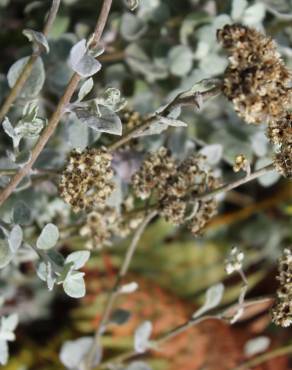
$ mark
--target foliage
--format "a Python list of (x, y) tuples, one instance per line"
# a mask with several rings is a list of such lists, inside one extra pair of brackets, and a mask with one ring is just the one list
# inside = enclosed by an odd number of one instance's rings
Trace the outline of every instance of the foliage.
[[(99, 19), (103, 2), (64, 0), (55, 14), (53, 10), (57, 2), (29, 2), (24, 6), (17, 2), (0, 0), (1, 39), (3, 54), (0, 78), (0, 278), (1, 286), (0, 363), (10, 368), (40, 368), (50, 357), (45, 369), (65, 368), (89, 370), (94, 367), (128, 370), (198, 369), (235, 368), (241, 362), (285, 343), (285, 329), (273, 327), (267, 313), (272, 301), (263, 306), (256, 300), (258, 296), (277, 293), (277, 305), (272, 308), (274, 322), (287, 327), (291, 322), (291, 306), (282, 287), (290, 284), (291, 214), (291, 97), (290, 78), (292, 33), (289, 28), (292, 9), (290, 2), (241, 0), (219, 1), (122, 0), (113, 2), (108, 18)], [(34, 338), (36, 320), (47, 320), (45, 326), (50, 335), (39, 326), (45, 345)], [(229, 359), (222, 357), (223, 350), (211, 347), (214, 340), (231, 349)], [(283, 249), (278, 276), (281, 285), (276, 292), (275, 264)], [(19, 339), (8, 362), (8, 342)], [(270, 365), (280, 370), (285, 368), (285, 362)], [(19, 81), (25, 77), (24, 85), (18, 90)], [(246, 319), (254, 321), (253, 330)], [(4, 104), (12, 97), (7, 110)], [(99, 29), (103, 20), (106, 30)], [(244, 324), (233, 329), (238, 321)]]

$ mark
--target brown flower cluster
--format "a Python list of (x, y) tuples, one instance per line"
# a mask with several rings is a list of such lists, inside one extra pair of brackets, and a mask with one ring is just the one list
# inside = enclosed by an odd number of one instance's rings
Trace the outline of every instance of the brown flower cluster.
[(292, 115), (290, 112), (286, 112), (286, 114), (282, 118), (270, 123), (267, 131), (267, 135), (270, 140), (275, 146), (277, 148), (274, 160), (275, 167), (279, 173), (288, 178), (292, 178)]
[(219, 184), (218, 180), (214, 177), (213, 173), (206, 164), (206, 158), (201, 155), (194, 155), (186, 159), (182, 162), (178, 163), (172, 158), (170, 153), (166, 148), (162, 147), (156, 153), (150, 154), (146, 157), (139, 171), (133, 176), (132, 183), (135, 195), (143, 199), (154, 197), (158, 203), (158, 209), (160, 214), (167, 220), (174, 224), (179, 225), (186, 223), (194, 235), (197, 235), (211, 218), (216, 214), (217, 206), (215, 199), (211, 197), (203, 200), (194, 201), (195, 197), (212, 189), (216, 188)]
[(99, 149), (91, 148), (81, 152), (74, 150), (70, 153), (67, 165), (62, 174), (59, 184), (59, 191), (61, 196), (66, 202), (72, 206), (74, 212), (77, 212), (81, 210), (91, 210), (103, 206), (113, 191), (114, 189), (114, 184), (111, 180), (113, 176), (113, 171), (111, 167), (111, 163), (112, 155), (104, 148)]
[(284, 327), (289, 327), (292, 323), (292, 254), (290, 249), (285, 249), (282, 256), (279, 261), (278, 274), (277, 278), (280, 282), (280, 286), (276, 293), (278, 298), (276, 303), (272, 310), (272, 319), (274, 323), (278, 325)]
[(218, 39), (226, 50), (230, 53), (229, 64), (225, 72), (222, 90), (226, 97), (233, 102), (235, 109), (240, 117), (244, 119), (247, 123), (258, 124), (264, 122), (268, 124), (267, 136), (273, 144), (277, 146), (274, 162), (276, 168), (283, 176), (292, 177), (292, 155), (291, 132), (291, 114), (289, 111), (292, 101), (292, 90), (289, 85), (291, 82), (291, 74), (284, 64), (277, 50), (276, 44), (271, 38), (266, 36), (255, 30), (239, 24), (227, 25), (218, 31), (217, 35)]
[(136, 229), (139, 224), (143, 219), (143, 215), (134, 215), (130, 217), (123, 217), (123, 213), (132, 211), (134, 207), (133, 201), (133, 197), (130, 196), (125, 199), (121, 206), (121, 212), (118, 212), (116, 208), (107, 206), (101, 208), (88, 213), (85, 224), (80, 228), (80, 235), (86, 237), (87, 241), (85, 245), (88, 249), (100, 249), (103, 247), (107, 247), (112, 245), (112, 241), (115, 236), (122, 238), (127, 237), (132, 231)]
[(288, 85), (291, 77), (280, 56), (277, 51), (276, 44), (272, 39), (255, 30), (242, 25), (234, 24), (236, 25), (227, 25), (218, 31), (217, 37), (222, 44), (224, 48), (230, 52), (229, 65), (225, 72), (223, 86), (223, 93), (233, 102), (235, 109), (238, 113), (246, 122), (255, 124), (272, 121), (282, 116), (290, 106), (292, 100), (292, 96)]
[(128, 108), (124, 108), (120, 113), (120, 118), (123, 124), (126, 125), (127, 130), (130, 130), (138, 126), (143, 122), (143, 118), (141, 114), (138, 112), (132, 109)]

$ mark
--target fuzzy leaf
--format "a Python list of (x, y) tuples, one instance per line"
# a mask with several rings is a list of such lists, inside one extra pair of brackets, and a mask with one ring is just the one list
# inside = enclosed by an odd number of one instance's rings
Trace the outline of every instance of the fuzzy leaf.
[[(39, 57), (34, 64), (31, 75), (26, 82), (19, 96), (23, 98), (28, 98), (35, 97), (41, 90), (43, 86), (45, 79), (45, 74), (44, 65), (42, 59)], [(9, 86), (12, 88), (15, 84), (18, 78), (29, 59), (29, 57), (24, 57), (15, 62), (10, 68), (7, 75), (8, 81)]]
[(105, 106), (99, 105), (99, 113), (97, 108), (92, 106), (83, 108), (84, 107), (79, 107), (73, 108), (73, 110), (80, 121), (96, 131), (110, 133), (108, 134), (121, 135), (122, 133), (122, 124), (120, 119), (118, 115), (111, 110)]
[(0, 340), (0, 364), (2, 365), (6, 365), (8, 361), (9, 354), (8, 349), (8, 345), (6, 341), (4, 340)]
[(65, 293), (69, 296), (73, 298), (81, 298), (85, 296), (86, 291), (84, 279), (83, 280), (84, 273), (76, 271), (72, 271), (74, 272), (69, 273), (63, 283), (63, 286)]
[(170, 51), (168, 55), (168, 63), (171, 73), (176, 76), (184, 76), (191, 70), (193, 62), (193, 56), (192, 52), (190, 48), (184, 45), (179, 45), (170, 49)]
[(259, 353), (264, 352), (267, 350), (271, 342), (270, 338), (269, 338), (265, 336), (258, 336), (260, 337), (253, 338), (249, 340), (245, 343), (244, 350), (244, 354), (247, 356), (253, 356)]
[(193, 314), (193, 318), (196, 318), (203, 315), (206, 312), (218, 306), (222, 299), (224, 291), (224, 284), (223, 286), (222, 282), (211, 287), (207, 290), (206, 295), (205, 302), (203, 306)]
[(33, 29), (24, 29), (22, 33), (27, 37), (29, 41), (35, 43), (40, 49), (46, 51), (44, 52), (49, 53), (49, 45), (47, 40), (44, 34), (40, 32), (32, 30)]
[[(60, 352), (60, 359), (64, 366), (69, 369), (75, 369), (81, 370), (81, 364), (84, 357), (87, 354), (91, 347), (93, 342), (93, 337), (82, 337), (72, 341), (66, 341), (63, 345)], [(98, 346), (96, 353), (95, 359), (93, 363), (94, 366), (97, 366), (100, 362), (102, 358), (102, 348)]]
[(79, 101), (83, 100), (85, 96), (89, 94), (93, 87), (93, 80), (92, 78), (88, 78), (90, 79), (85, 80), (80, 89), (78, 93), (78, 99)]
[(8, 237), (8, 242), (10, 249), (12, 253), (15, 253), (21, 245), (22, 243), (23, 237), (23, 233), (22, 229), (19, 225), (15, 225), (12, 229)]
[(110, 318), (110, 322), (114, 323), (118, 325), (123, 325), (124, 323), (128, 322), (129, 318), (130, 318), (131, 314), (129, 311), (122, 309), (116, 309), (112, 314)]
[(245, 9), (247, 8), (248, 4), (247, 0), (233, 0), (232, 3), (231, 13), (231, 17), (234, 21), (239, 20), (240, 20), (243, 14)]
[(150, 346), (149, 338), (150, 338), (152, 331), (152, 323), (149, 321), (144, 321), (136, 330), (134, 336), (134, 347), (136, 352), (139, 353), (144, 353)]
[(18, 315), (15, 313), (6, 317), (2, 317), (1, 319), (0, 334), (0, 340), (10, 341), (14, 341), (15, 340), (15, 336), (14, 331), (15, 330), (18, 323)]
[(22, 201), (18, 201), (15, 205), (13, 211), (13, 222), (16, 224), (26, 225), (30, 223), (31, 219), (31, 212), (27, 205)]
[(147, 28), (146, 24), (145, 23), (142, 19), (131, 13), (127, 12), (123, 14), (121, 21), (121, 27), (120, 31), (123, 38), (128, 41), (133, 41), (139, 39), (145, 32)]
[(5, 267), (9, 264), (13, 257), (13, 254), (6, 239), (0, 239), (0, 268), (4, 268)]
[(41, 233), (37, 240), (36, 244), (39, 249), (46, 250), (54, 247), (58, 241), (59, 235), (58, 227), (51, 223), (49, 223), (43, 228)]
[(206, 156), (208, 164), (211, 166), (213, 166), (215, 165), (221, 160), (223, 152), (223, 146), (220, 144), (211, 144), (213, 145), (208, 145), (199, 151), (199, 153), (205, 156)]
[(73, 269), (77, 270), (84, 266), (85, 264), (88, 260), (90, 256), (90, 252), (88, 251), (77, 251), (68, 255), (65, 260), (65, 264), (71, 263), (73, 264), (72, 267)]
[(69, 63), (70, 67), (81, 76), (85, 78), (89, 77), (93, 75), (98, 72), (101, 68), (101, 64), (94, 57), (88, 53), (86, 46), (86, 41), (87, 40), (83, 39), (74, 45), (70, 52)]

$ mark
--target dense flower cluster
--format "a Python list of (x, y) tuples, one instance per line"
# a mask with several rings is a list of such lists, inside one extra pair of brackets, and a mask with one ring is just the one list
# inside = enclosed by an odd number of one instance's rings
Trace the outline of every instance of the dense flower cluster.
[(152, 190), (155, 189), (159, 192), (163, 192), (165, 188), (165, 184), (168, 178), (176, 172), (176, 166), (175, 161), (176, 160), (172, 159), (170, 151), (163, 147), (161, 147), (157, 152), (148, 155), (145, 159), (139, 172), (133, 175), (132, 182), (134, 189), (135, 193), (138, 197), (142, 199), (146, 199), (150, 197)]
[(127, 218), (126, 213), (132, 211), (134, 207), (133, 197), (128, 196), (121, 205), (121, 212), (118, 212), (116, 208), (107, 206), (101, 208), (88, 213), (85, 224), (80, 228), (80, 235), (87, 238), (85, 245), (88, 249), (100, 249), (103, 247), (107, 247), (112, 245), (112, 240), (114, 236), (125, 238), (134, 230), (135, 230), (143, 219), (143, 215), (139, 214), (128, 217)]
[(267, 131), (267, 135), (270, 140), (277, 148), (274, 160), (275, 167), (279, 173), (288, 178), (292, 178), (292, 113), (288, 112), (280, 119), (270, 123)]
[(112, 156), (105, 148), (99, 149), (91, 148), (81, 152), (74, 150), (70, 153), (67, 165), (62, 174), (59, 185), (59, 191), (62, 198), (69, 204), (70, 204), (75, 212), (86, 209), (94, 209), (103, 205), (114, 190), (114, 184), (111, 180), (113, 176), (113, 171), (111, 167), (111, 162)]
[(240, 25), (237, 24), (233, 25), (227, 25), (218, 31), (218, 39), (222, 44), (222, 46), (230, 52), (229, 65), (225, 72), (223, 86), (223, 93), (232, 101), (237, 112), (247, 123), (252, 123), (256, 124), (271, 121), (280, 117), (284, 114), (291, 104), (292, 96), (288, 85), (291, 76), (281, 59), (280, 54), (277, 52), (276, 43), (270, 38), (253, 29)]
[(279, 173), (288, 178), (292, 178), (292, 152), (291, 115), (290, 110), (292, 101), (291, 74), (285, 66), (277, 50), (275, 42), (270, 38), (253, 29), (240, 25), (237, 24), (233, 25), (227, 25), (218, 31), (217, 36), (223, 47), (230, 52), (229, 65), (225, 72), (222, 90), (229, 100), (233, 102), (235, 109), (240, 117), (241, 117), (248, 123), (258, 124), (264, 122), (268, 125), (267, 135), (270, 140), (276, 147), (276, 154), (274, 160), (275, 167)]
[(194, 155), (186, 159), (182, 162), (178, 163), (172, 158), (170, 153), (166, 148), (162, 147), (155, 153), (149, 154), (145, 159), (139, 171), (133, 176), (132, 183), (135, 195), (142, 199), (146, 199), (153, 195), (157, 199), (159, 213), (167, 220), (177, 225), (186, 223), (194, 235), (197, 235), (211, 218), (216, 214), (217, 206), (215, 199), (211, 197), (203, 200), (198, 200), (194, 202), (194, 198), (199, 195), (218, 186), (218, 181), (206, 164), (206, 158), (201, 155)]
[(127, 130), (130, 130), (140, 125), (143, 121), (143, 116), (138, 112), (132, 109), (128, 108), (125, 108), (119, 113), (122, 123), (126, 126)]
[(289, 327), (292, 323), (292, 254), (290, 249), (285, 249), (282, 256), (279, 261), (279, 272), (277, 278), (280, 282), (280, 286), (276, 293), (278, 298), (276, 303), (272, 310), (272, 319), (274, 323), (283, 327)]

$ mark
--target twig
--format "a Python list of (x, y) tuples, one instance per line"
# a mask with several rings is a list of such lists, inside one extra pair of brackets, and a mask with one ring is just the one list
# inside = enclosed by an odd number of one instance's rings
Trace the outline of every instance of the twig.
[(246, 183), (266, 174), (270, 172), (275, 170), (274, 165), (270, 164), (266, 166), (257, 170), (242, 178), (233, 182), (223, 185), (212, 191), (209, 191), (200, 195), (194, 197), (194, 201), (207, 199), (207, 198), (216, 196), (217, 195), (223, 192), (226, 192), (238, 187)]
[[(151, 350), (157, 350), (159, 346), (168, 341), (174, 338), (178, 335), (206, 320), (214, 319), (215, 320), (222, 320), (230, 323), (229, 311), (233, 309), (238, 309), (238, 303), (237, 303), (217, 314), (211, 315), (202, 316), (197, 318), (192, 318), (184, 323), (161, 335), (157, 340), (152, 341), (150, 342), (154, 344), (147, 351), (142, 353), (138, 353), (134, 351), (130, 351), (117, 356), (114, 358), (106, 361), (97, 367), (100, 369), (104, 369), (108, 368), (111, 364), (120, 364), (133, 358), (142, 355), (144, 355)], [(260, 299), (249, 301), (244, 301), (244, 309), (254, 304), (258, 304), (260, 302), (264, 302), (271, 299), (265, 297)], [(242, 370), (240, 369), (232, 369), (235, 370)]]
[[(6, 187), (0, 194), (0, 207), (11, 194), (19, 183), (30, 171), (33, 165), (45, 146), (48, 141), (53, 134), (64, 112), (65, 108), (70, 101), (71, 98), (76, 89), (78, 84), (81, 79), (81, 75), (74, 73), (71, 79), (66, 88), (66, 89), (46, 127), (42, 133), (35, 146), (32, 151), (31, 157), (30, 161), (17, 172)], [(100, 14), (95, 29), (96, 35), (95, 33), (93, 37), (94, 43), (98, 42), (101, 36), (103, 30), (105, 26), (106, 22), (112, 2), (112, 0), (104, 0)]]
[(131, 260), (138, 245), (138, 243), (145, 229), (151, 220), (157, 215), (157, 211), (151, 211), (145, 218), (142, 222), (137, 229), (131, 242), (127, 250), (126, 255), (116, 279), (114, 286), (109, 294), (108, 299), (103, 312), (102, 318), (96, 330), (94, 338), (93, 343), (87, 355), (84, 360), (83, 369), (87, 370), (91, 369), (100, 339), (102, 333), (110, 318), (111, 313), (116, 299), (119, 294), (119, 290), (121, 282), (123, 278), (126, 274), (129, 268)]
[(241, 269), (240, 269), (236, 272), (238, 272), (243, 282), (243, 285), (240, 291), (240, 293), (238, 301), (238, 310), (230, 321), (230, 324), (233, 324), (237, 322), (244, 312), (244, 302), (245, 298), (248, 288), (248, 282), (245, 274), (243, 270)]
[(189, 94), (183, 93), (179, 94), (169, 103), (161, 110), (152, 114), (144, 121), (139, 125), (135, 127), (127, 133), (122, 137), (108, 147), (109, 151), (114, 151), (126, 143), (134, 137), (135, 137), (137, 133), (145, 130), (149, 128), (157, 119), (157, 115), (166, 117), (171, 111), (177, 107), (188, 105), (195, 105), (199, 108), (198, 99), (199, 95), (201, 99), (206, 100), (212, 97), (217, 95), (221, 90), (221, 86), (216, 86), (208, 90), (200, 92), (188, 93)]
[[(8, 112), (25, 84), (31, 74), (34, 65), (38, 58), (41, 54), (42, 51), (39, 47), (38, 50), (33, 52), (23, 69), (15, 84), (6, 98), (0, 110), (0, 123)], [(50, 31), (57, 14), (60, 4), (60, 0), (53, 0), (50, 10), (46, 19), (44, 27), (42, 32), (46, 37)]]
[(252, 359), (247, 361), (244, 363), (232, 369), (233, 370), (246, 370), (259, 365), (272, 359), (278, 357), (283, 356), (287, 354), (292, 353), (292, 344), (267, 352)]

